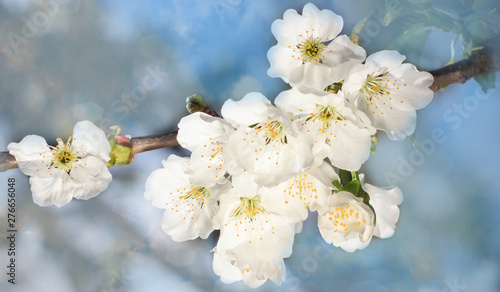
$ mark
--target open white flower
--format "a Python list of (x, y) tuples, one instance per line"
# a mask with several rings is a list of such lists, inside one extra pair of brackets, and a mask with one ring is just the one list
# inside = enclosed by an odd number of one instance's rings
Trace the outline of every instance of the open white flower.
[(53, 204), (59, 207), (65, 205), (73, 198), (86, 200), (96, 196), (107, 188), (112, 179), (111, 175), (105, 164), (110, 159), (109, 155), (111, 148), (104, 132), (89, 121), (80, 121), (75, 125), (73, 135), (65, 144), (60, 138), (57, 139), (58, 145), (54, 147), (48, 145), (45, 139), (36, 135), (28, 135), (19, 143), (11, 143), (7, 146), (9, 153), (15, 157), (21, 172), (28, 175), (34, 202), (41, 206), (49, 206)]
[(353, 65), (362, 63), (366, 56), (364, 49), (351, 42), (348, 37), (344, 35), (338, 36), (343, 27), (343, 18), (328, 10), (320, 10), (313, 4), (309, 3), (304, 6), (302, 15), (298, 14), (296, 10), (290, 9), (284, 13), (283, 20), (279, 19), (274, 21), (271, 30), (278, 43), (268, 51), (268, 56), (271, 66), (267, 73), (272, 77), (278, 77), (305, 92), (321, 91), (329, 85), (345, 78)]
[(193, 239), (199, 237), (205, 240), (214, 229), (212, 223), (213, 217), (218, 209), (217, 197), (230, 188), (230, 183), (222, 184), (215, 184), (211, 187), (207, 187), (196, 185), (191, 182), (187, 171), (189, 167), (189, 158), (182, 158), (175, 155), (170, 155), (167, 160), (162, 161), (164, 168), (158, 169), (152, 172), (148, 178), (145, 186), (146, 190), (144, 195), (146, 199), (151, 200), (153, 205), (158, 208), (165, 209), (162, 221), (162, 229), (176, 241), (184, 241)]
[(370, 154), (371, 138), (370, 126), (362, 123), (349, 107), (344, 106), (345, 101), (343, 97), (342, 93), (337, 94), (326, 92), (319, 94), (305, 94), (295, 89), (281, 92), (275, 100), (276, 105), (284, 111), (294, 114), (294, 122), (302, 132), (310, 136), (314, 139), (313, 155), (315, 156), (315, 160), (314, 165), (320, 163), (323, 158), (328, 157), (333, 166), (352, 171), (357, 171), (368, 158)]
[(400, 213), (398, 205), (402, 204), (403, 198), (402, 193), (400, 189), (396, 187), (391, 189), (381, 189), (365, 182), (361, 187), (369, 194), (370, 198), (369, 202), (373, 207), (376, 214), (376, 224), (373, 235), (382, 238), (386, 238), (391, 237), (394, 233), (399, 216)]
[[(220, 276), (234, 274), (235, 268), (241, 272), (243, 279), (249, 277), (253, 278), (245, 280), (260, 284), (269, 279), (278, 284), (283, 280), (285, 272), (283, 258), (290, 256), (292, 251), (293, 239), (297, 225), (289, 222), (286, 216), (276, 211), (279, 207), (275, 203), (269, 190), (256, 184), (249, 173), (244, 172), (237, 176), (233, 176), (233, 188), (226, 194), (220, 197), (220, 209), (215, 218), (214, 223), (215, 227), (220, 229), (220, 236), (216, 248), (217, 253), (226, 264), (221, 265), (214, 258), (214, 269)], [(230, 278), (238, 281), (239, 277), (230, 277)]]
[(380, 51), (369, 56), (364, 64), (357, 65), (352, 68), (342, 87), (348, 100), (358, 108), (366, 113), (371, 120), (375, 128), (385, 131), (390, 139), (397, 140), (403, 140), (414, 132), (416, 124), (416, 110), (424, 107), (431, 102), (434, 94), (429, 87), (433, 81), (433, 77), (429, 72), (419, 72), (413, 64), (401, 64), (406, 57), (395, 51)]
[(225, 183), (226, 163), (224, 157), (224, 146), (227, 142), (228, 137), (235, 131), (233, 127), (222, 118), (213, 117), (204, 113), (198, 112), (182, 118), (178, 124), (179, 130), (177, 135), (177, 139), (180, 145), (188, 150), (192, 151), (188, 172), (191, 176), (191, 181), (195, 184), (208, 186), (214, 183)]
[(327, 243), (331, 243), (335, 246), (340, 247), (349, 252), (353, 252), (358, 249), (364, 249), (368, 244), (373, 234), (374, 228), (373, 222), (375, 217), (374, 213), (370, 207), (364, 203), (361, 198), (355, 197), (351, 192), (341, 191), (330, 196), (328, 207), (318, 214), (318, 226), (321, 234)]
[[(292, 124), (289, 117), (272, 105), (269, 100), (260, 93), (252, 92), (239, 101), (228, 100), (224, 104), (221, 111), (225, 119), (238, 129), (229, 137), (227, 145), (224, 149), (226, 161), (230, 162), (227, 166), (236, 165), (252, 174), (256, 182), (262, 185), (271, 187), (295, 175), (312, 165), (313, 159), (311, 151), (313, 144), (312, 139), (306, 135), (299, 132)], [(229, 173), (233, 175), (238, 173), (242, 170), (228, 168)]]
[[(286, 215), (290, 222), (300, 222), (308, 218), (308, 208), (312, 211), (317, 211), (326, 205), (333, 189), (337, 189), (332, 185), (332, 181), (339, 180), (339, 178), (332, 166), (328, 162), (324, 162), (319, 166), (315, 166), (303, 171), (299, 174), (283, 182), (275, 187), (271, 188), (272, 195), (275, 200), (281, 200), (278, 206), (280, 211)], [(301, 226), (297, 226), (299, 231), (300, 232)]]

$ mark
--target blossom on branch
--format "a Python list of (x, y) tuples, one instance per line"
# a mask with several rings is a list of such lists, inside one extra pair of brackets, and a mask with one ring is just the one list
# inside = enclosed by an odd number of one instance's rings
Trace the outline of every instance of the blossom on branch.
[[(296, 224), (290, 223), (288, 214), (279, 211), (281, 201), (273, 199), (276, 194), (270, 189), (257, 185), (249, 173), (245, 172), (237, 176), (233, 176), (233, 188), (225, 194), (220, 197), (220, 208), (214, 220), (215, 227), (220, 230), (220, 236), (216, 248), (216, 253), (214, 257), (214, 271), (220, 275), (222, 279), (241, 280), (255, 287), (269, 279), (279, 285), (283, 281), (285, 274), (284, 258), (291, 256), (294, 235), (296, 230)], [(234, 274), (235, 268), (241, 273), (241, 277), (229, 276)]]
[(105, 164), (110, 159), (109, 155), (111, 148), (104, 132), (89, 121), (80, 121), (75, 125), (73, 135), (65, 144), (61, 138), (57, 139), (58, 145), (54, 147), (48, 145), (45, 139), (36, 135), (25, 136), (20, 143), (10, 143), (7, 147), (11, 155), (15, 156), (21, 172), (28, 175), (34, 202), (41, 206), (55, 205), (60, 207), (69, 202), (73, 198), (86, 200), (94, 197), (106, 189), (113, 178)]
[(244, 170), (250, 172), (258, 184), (271, 187), (297, 174), (302, 170), (312, 166), (313, 158), (311, 151), (313, 144), (312, 138), (298, 131), (291, 121), (290, 117), (272, 105), (268, 99), (260, 93), (253, 92), (246, 95), (240, 101), (229, 100), (224, 103), (221, 111), (225, 119), (237, 129), (229, 138), (225, 153), (226, 161), (231, 161), (227, 166), (234, 165), (240, 168), (228, 169), (230, 175), (235, 175)]
[(369, 56), (364, 64), (357, 65), (352, 68), (342, 87), (347, 99), (355, 106), (367, 114), (375, 128), (386, 132), (389, 138), (395, 140), (403, 140), (414, 132), (416, 125), (416, 111), (428, 105), (432, 100), (434, 93), (429, 87), (433, 81), (433, 76), (427, 72), (418, 71), (413, 64), (401, 64), (406, 57), (397, 52), (388, 50), (375, 53)]
[(339, 180), (338, 176), (333, 168), (329, 163), (324, 161), (320, 166), (314, 166), (283, 182), (272, 188), (273, 196), (274, 200), (281, 200), (277, 206), (279, 210), (287, 215), (290, 222), (300, 222), (307, 219), (308, 215), (308, 209), (312, 211), (316, 211), (323, 208), (327, 203), (332, 191), (337, 189), (332, 185), (332, 181)]
[(328, 204), (324, 209), (319, 211), (318, 220), (318, 226), (321, 234), (325, 241), (343, 249), (349, 252), (353, 252), (358, 249), (362, 249), (366, 247), (373, 234), (375, 214), (371, 208), (363, 202), (361, 198), (355, 197), (351, 192), (341, 191), (330, 196)]
[(225, 184), (213, 184), (210, 186), (204, 186), (193, 184), (188, 174), (189, 164), (189, 158), (182, 158), (175, 155), (170, 155), (167, 160), (162, 161), (163, 167), (152, 172), (146, 181), (144, 197), (148, 200), (152, 200), (152, 205), (158, 208), (165, 209), (162, 221), (162, 229), (176, 241), (184, 241), (194, 239), (199, 237), (205, 240), (214, 229), (212, 223), (213, 217), (219, 208), (217, 201), (219, 195), (225, 192), (232, 186), (227, 180)]
[(364, 49), (354, 44), (347, 36), (339, 34), (343, 26), (343, 18), (329, 10), (320, 10), (313, 4), (309, 3), (304, 6), (302, 15), (298, 14), (296, 10), (290, 9), (285, 12), (283, 18), (273, 22), (271, 30), (278, 43), (269, 50), (267, 55), (271, 66), (268, 71), (268, 75), (272, 77), (279, 77), (292, 86), (306, 93), (324, 90), (327, 86), (346, 77), (351, 67), (362, 62), (367, 57)]
[(369, 158), (371, 142), (371, 134), (374, 134), (373, 129), (370, 125), (365, 124), (358, 119), (358, 115), (363, 113), (354, 114), (352, 110), (344, 105), (345, 101), (341, 93), (337, 94), (326, 92), (319, 94), (304, 94), (297, 90), (293, 89), (279, 94), (275, 102), (279, 108), (286, 112), (290, 112), (294, 117), (294, 122), (301, 132), (313, 138), (314, 142), (313, 153), (316, 165), (326, 157), (328, 157), (333, 166), (352, 171), (357, 171), (365, 161)]
[(214, 183), (226, 183), (227, 162), (224, 158), (224, 149), (229, 136), (235, 132), (234, 128), (222, 118), (214, 117), (204, 113), (197, 112), (181, 119), (178, 125), (179, 129), (177, 139), (182, 147), (192, 151), (188, 173), (191, 174), (191, 180), (194, 184), (203, 185), (211, 185)]

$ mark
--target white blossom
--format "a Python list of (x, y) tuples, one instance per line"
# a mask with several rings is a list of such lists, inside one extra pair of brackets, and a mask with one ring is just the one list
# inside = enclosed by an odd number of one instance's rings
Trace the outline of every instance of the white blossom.
[(182, 118), (178, 125), (179, 129), (177, 136), (177, 140), (181, 146), (191, 151), (190, 164), (188, 172), (191, 176), (191, 181), (196, 184), (208, 186), (215, 183), (225, 183), (226, 179), (226, 162), (224, 158), (224, 150), (228, 137), (235, 131), (233, 127), (222, 118), (213, 117), (201, 112), (197, 112)]
[(402, 63), (406, 57), (395, 51), (380, 51), (369, 56), (364, 64), (357, 65), (352, 68), (342, 87), (347, 99), (355, 106), (366, 113), (371, 120), (375, 128), (386, 132), (389, 138), (396, 140), (403, 140), (414, 132), (416, 125), (416, 110), (423, 108), (431, 102), (434, 94), (429, 87), (433, 81), (433, 77), (430, 73), (418, 71), (413, 64)]
[[(286, 215), (289, 221), (294, 222), (300, 223), (308, 217), (308, 209), (312, 211), (316, 211), (323, 208), (327, 203), (332, 191), (337, 189), (332, 185), (332, 181), (339, 180), (339, 178), (335, 171), (329, 163), (324, 162), (319, 166), (315, 166), (310, 168), (272, 188), (271, 191), (275, 200), (280, 200), (278, 207), (280, 211)], [(297, 226), (298, 230), (297, 233), (301, 231), (302, 226)]]
[(20, 143), (10, 143), (7, 148), (15, 158), (22, 173), (28, 175), (34, 202), (41, 206), (49, 206), (53, 204), (59, 207), (65, 205), (73, 198), (86, 200), (96, 196), (107, 188), (113, 178), (105, 164), (110, 159), (109, 155), (111, 148), (104, 132), (89, 121), (80, 121), (75, 125), (73, 135), (64, 143), (61, 138), (57, 138), (58, 145), (54, 147), (48, 145), (45, 139), (36, 135), (29, 135), (23, 138)]
[[(214, 269), (222, 278), (237, 280), (241, 277), (234, 277), (235, 268), (240, 271), (243, 280), (259, 285), (268, 279), (278, 284), (283, 281), (285, 272), (283, 258), (290, 256), (292, 251), (294, 232), (299, 229), (297, 225), (289, 222), (286, 217), (278, 211), (279, 205), (272, 199), (273, 195), (269, 190), (256, 184), (249, 173), (244, 172), (237, 176), (233, 176), (233, 187), (227, 194), (220, 196), (220, 209), (215, 218), (214, 223), (215, 227), (220, 229), (220, 236), (216, 248), (217, 253), (214, 257)], [(218, 254), (219, 259), (215, 259)]]
[(182, 158), (175, 155), (170, 155), (167, 160), (162, 161), (163, 167), (152, 172), (146, 182), (144, 195), (146, 199), (151, 200), (153, 205), (158, 208), (165, 209), (162, 221), (162, 229), (176, 241), (184, 241), (193, 239), (199, 237), (205, 240), (214, 229), (212, 223), (213, 217), (218, 209), (217, 197), (230, 188), (230, 183), (222, 184), (218, 184), (208, 187), (197, 185), (191, 182), (190, 177), (187, 173), (189, 166), (189, 158)]
[(345, 78), (351, 67), (362, 62), (366, 56), (365, 50), (351, 42), (346, 35), (338, 35), (342, 29), (344, 19), (329, 10), (320, 10), (313, 4), (309, 3), (304, 6), (302, 15), (298, 14), (296, 10), (290, 9), (285, 12), (283, 18), (274, 21), (271, 30), (278, 43), (268, 51), (268, 58), (271, 65), (267, 73), (272, 77), (280, 77), (286, 82), (304, 92), (321, 91), (329, 85)]
[(351, 192), (341, 191), (330, 196), (328, 207), (318, 214), (318, 226), (321, 234), (325, 241), (343, 249), (349, 252), (353, 252), (358, 249), (364, 249), (368, 244), (373, 234), (375, 214), (369, 206), (365, 204), (361, 198), (355, 197)]
[(301, 131), (314, 139), (313, 154), (315, 158), (315, 165), (320, 164), (324, 157), (328, 157), (333, 166), (352, 171), (357, 171), (365, 161), (370, 157), (371, 135), (370, 126), (363, 123), (353, 111), (344, 105), (345, 101), (342, 93), (337, 94), (326, 92), (319, 94), (304, 94), (297, 90), (293, 89), (279, 94), (275, 101), (276, 105), (284, 111), (292, 113), (294, 117), (294, 122)]
[(311, 166), (313, 162), (312, 150), (313, 142), (311, 138), (299, 132), (291, 122), (290, 117), (272, 105), (268, 99), (259, 93), (254, 92), (246, 95), (239, 101), (228, 100), (223, 104), (222, 111), (224, 119), (231, 123), (238, 130), (228, 138), (227, 147), (225, 147), (225, 158), (228, 163), (228, 167), (235, 165), (240, 168), (227, 169), (231, 175), (235, 175), (244, 170), (250, 172), (257, 183), (266, 186), (273, 186), (297, 174), (302, 170)]

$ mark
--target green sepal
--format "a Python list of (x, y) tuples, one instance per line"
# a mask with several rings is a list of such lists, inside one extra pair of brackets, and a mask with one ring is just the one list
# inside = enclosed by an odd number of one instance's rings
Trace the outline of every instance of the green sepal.
[(111, 146), (112, 144), (112, 150), (109, 155), (111, 159), (105, 164), (109, 167), (114, 166), (126, 165), (129, 164), (133, 161), (134, 156), (130, 147), (118, 144), (113, 140), (109, 142)]
[(131, 149), (131, 142), (127, 137), (118, 135), (121, 130), (119, 126), (110, 127), (111, 132), (107, 135), (111, 148), (111, 152), (109, 153), (110, 159), (106, 164), (107, 167), (124, 165), (129, 164), (134, 160), (134, 154)]

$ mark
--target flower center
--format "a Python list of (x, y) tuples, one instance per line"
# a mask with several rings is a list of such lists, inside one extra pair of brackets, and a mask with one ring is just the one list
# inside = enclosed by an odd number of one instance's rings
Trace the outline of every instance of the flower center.
[(361, 217), (359, 212), (350, 205), (345, 206), (336, 208), (330, 212), (329, 220), (333, 222), (334, 228), (335, 226), (334, 232), (338, 232), (347, 233), (349, 232), (349, 228), (354, 229), (354, 231), (359, 231), (361, 225), (366, 223), (365, 219)]
[(315, 38), (311, 36), (309, 38), (304, 40), (299, 44), (297, 46), (300, 51), (302, 58), (303, 63), (314, 61), (317, 63), (323, 61), (325, 57), (321, 54), (325, 50), (326, 46), (318, 37)]
[[(306, 204), (305, 209), (310, 204), (310, 200), (318, 198), (317, 191), (313, 180), (309, 178), (307, 174), (303, 173), (294, 177), (294, 181), (284, 189), (284, 193), (285, 193), (291, 196), (290, 201), (295, 199), (302, 200)], [(289, 203), (288, 199), (284, 201), (286, 205)]]
[(271, 218), (270, 213), (265, 210), (261, 203), (260, 195), (257, 195), (251, 198), (247, 197), (240, 197), (240, 203), (236, 209), (230, 215), (234, 220), (236, 231), (236, 237), (240, 237), (240, 234), (247, 239), (250, 244), (254, 240), (262, 240), (266, 233), (269, 232), (275, 233)]
[(63, 170), (69, 174), (72, 168), (74, 163), (78, 161), (82, 157), (78, 156), (78, 152), (73, 149), (72, 144), (72, 138), (71, 136), (65, 144), (60, 138), (57, 139), (58, 145), (54, 147), (49, 146), (52, 152), (53, 158), (49, 167), (50, 168), (55, 168)]
[(179, 199), (182, 199), (189, 203), (189, 202), (193, 200), (197, 202), (200, 208), (203, 208), (205, 201), (206, 198), (210, 197), (210, 194), (208, 190), (204, 187), (197, 187), (193, 186), (191, 190), (184, 195), (183, 196), (179, 196)]
[(259, 195), (256, 196), (252, 198), (244, 197), (240, 197), (240, 204), (234, 211), (231, 216), (236, 217), (243, 216), (250, 221), (254, 221), (256, 216), (259, 214), (264, 213), (266, 212), (264, 208), (261, 203), (261, 200)]
[(360, 92), (364, 94), (366, 99), (367, 99), (367, 102), (371, 101), (374, 96), (383, 95), (390, 95), (390, 91), (386, 88), (388, 87), (382, 85), (384, 81), (383, 77), (384, 77), (389, 73), (385, 72), (387, 73), (384, 73), (372, 76), (373, 75), (367, 75), (367, 77), (364, 84), (360, 90)]
[(344, 120), (345, 118), (332, 106), (326, 106), (317, 104), (315, 112), (314, 112), (309, 115), (311, 116), (306, 119), (306, 122), (312, 121), (314, 124), (314, 122), (318, 122), (322, 123), (321, 128), (321, 133), (325, 133), (325, 130), (329, 128), (331, 126), (332, 122), (332, 121), (339, 120)]
[(264, 122), (252, 125), (249, 127), (256, 129), (258, 134), (263, 133), (265, 140), (266, 145), (274, 141), (279, 141), (283, 144), (287, 143), (286, 135), (283, 123), (281, 121), (273, 120), (268, 122)]

